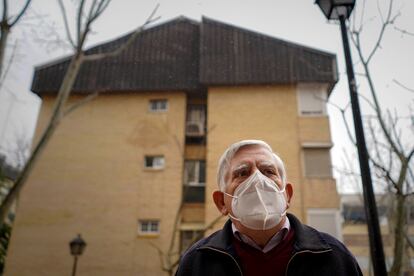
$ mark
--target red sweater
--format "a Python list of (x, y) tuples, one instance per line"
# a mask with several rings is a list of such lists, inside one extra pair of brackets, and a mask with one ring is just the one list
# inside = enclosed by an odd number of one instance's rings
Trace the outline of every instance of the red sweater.
[(291, 228), (284, 239), (273, 249), (266, 253), (265, 253), (252, 247), (233, 237), (233, 243), (235, 247), (244, 276), (263, 276), (270, 275), (274, 276), (279, 275), (285, 275), (286, 268), (289, 261), (292, 256), (294, 240), (294, 230)]

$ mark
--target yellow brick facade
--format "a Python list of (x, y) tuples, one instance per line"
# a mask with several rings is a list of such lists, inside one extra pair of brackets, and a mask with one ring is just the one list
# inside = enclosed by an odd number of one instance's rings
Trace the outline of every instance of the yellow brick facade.
[[(207, 169), (207, 180), (206, 195), (211, 197), (212, 192), (217, 188), (216, 180), (217, 162), (224, 150), (233, 142), (244, 139), (262, 139), (269, 143), (285, 162), (289, 182), (293, 183), (294, 193), (290, 211), (306, 222), (307, 216), (306, 212), (307, 208), (338, 208), (339, 201), (334, 180), (330, 178), (326, 179), (305, 178), (303, 173), (302, 150), (302, 143), (331, 143), (329, 128), (329, 121), (327, 116), (317, 117), (299, 117), (296, 86), (292, 85), (284, 86), (266, 86), (226, 87), (210, 88), (208, 92), (208, 110)], [(206, 199), (206, 222), (213, 221), (219, 214), (213, 202)], [(323, 195), (319, 192), (323, 190)]]
[[(88, 244), (85, 252), (80, 258), (78, 271), (79, 275), (160, 275), (160, 268), (157, 252), (151, 243), (163, 249), (168, 247), (172, 229), (174, 213), (181, 199), (181, 192), (184, 137), (184, 129), (186, 98), (184, 93), (179, 92), (158, 94), (154, 93), (145, 93), (121, 95), (103, 95), (72, 113), (62, 122), (36, 166), (27, 184), (20, 197), (18, 210), (7, 259), (6, 275), (70, 275), (73, 259), (69, 252), (68, 242), (78, 233), (82, 234)], [(158, 237), (143, 238), (137, 235), (138, 221), (140, 219), (161, 219), (160, 233)], [(166, 160), (165, 169), (158, 171), (144, 170), (144, 154), (163, 154)], [(148, 99), (169, 99), (168, 111), (163, 113), (149, 113), (148, 108)], [(52, 110), (53, 98), (44, 97), (39, 122), (39, 129), (42, 129)]]
[[(183, 204), (181, 229), (195, 228), (208, 224), (220, 214), (211, 200), (211, 193), (217, 188), (216, 175), (218, 158), (230, 144), (240, 139), (262, 139), (268, 142), (285, 162), (289, 181), (293, 183), (294, 193), (290, 211), (306, 222), (307, 218), (307, 208), (340, 208), (334, 179), (304, 178), (302, 149), (303, 143), (317, 143), (330, 144), (329, 122), (327, 116), (305, 117), (299, 116), (296, 85), (272, 86), (210, 87), (204, 100), (190, 100), (194, 103), (205, 103), (207, 107), (207, 136), (205, 145), (186, 145), (185, 138), (186, 107), (189, 100), (185, 92), (117, 93), (104, 94), (67, 116), (54, 134), (21, 195), (6, 265), (6, 275), (61, 275), (71, 273), (73, 258), (69, 253), (68, 242), (80, 232), (88, 244), (84, 254), (80, 257), (78, 275), (163, 275), (157, 248), (165, 252), (170, 246), (176, 213), (182, 199), (184, 159), (206, 160), (206, 180), (205, 203)], [(138, 219), (152, 219), (160, 221), (160, 235), (144, 236), (138, 233)], [(164, 155), (166, 166), (162, 170), (144, 169), (144, 155)], [(38, 135), (49, 117), (53, 106), (54, 97), (44, 97), (38, 125)], [(148, 105), (150, 99), (168, 99), (168, 110), (164, 112), (149, 112)], [(178, 253), (179, 235), (177, 231), (173, 251)], [(71, 97), (71, 102), (78, 101), (80, 97)], [(213, 228), (221, 228), (223, 220)]]

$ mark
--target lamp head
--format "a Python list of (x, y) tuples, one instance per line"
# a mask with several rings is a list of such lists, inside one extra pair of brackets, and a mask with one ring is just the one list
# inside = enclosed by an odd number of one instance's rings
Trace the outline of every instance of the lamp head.
[(316, 0), (315, 2), (320, 8), (328, 20), (339, 20), (340, 16), (344, 16), (345, 19), (348, 19), (350, 15), (351, 14), (355, 4), (355, 0)]
[(69, 243), (70, 247), (71, 254), (74, 256), (78, 256), (82, 254), (86, 246), (86, 243), (82, 238), (80, 234), (78, 234), (78, 236)]

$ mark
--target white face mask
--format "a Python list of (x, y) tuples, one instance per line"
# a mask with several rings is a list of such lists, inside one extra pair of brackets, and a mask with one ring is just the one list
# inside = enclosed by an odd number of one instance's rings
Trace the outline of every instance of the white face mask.
[(257, 171), (239, 185), (236, 189), (233, 196), (224, 192), (227, 195), (233, 198), (232, 203), (232, 210), (235, 217), (229, 213), (229, 216), (234, 219), (240, 221), (241, 224), (248, 228), (256, 230), (267, 230), (279, 224), (286, 212), (286, 200), (284, 195), (285, 187), (281, 191), (275, 182), (262, 174), (258, 169)]

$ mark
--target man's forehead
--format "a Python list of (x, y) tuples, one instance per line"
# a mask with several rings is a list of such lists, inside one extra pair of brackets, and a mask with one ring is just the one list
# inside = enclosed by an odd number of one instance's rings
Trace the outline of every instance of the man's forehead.
[(263, 147), (262, 147), (255, 149), (259, 151), (242, 151), (242, 149), (235, 154), (230, 163), (230, 167), (232, 171), (233, 170), (240, 168), (251, 166), (252, 163), (256, 163), (257, 165), (266, 166), (276, 166), (276, 162), (273, 156), (273, 153), (271, 152), (267, 149)]
[(272, 160), (273, 160), (272, 152), (270, 150), (263, 146), (259, 145), (247, 145), (247, 146), (240, 148), (233, 156), (231, 161), (239, 159), (241, 160), (244, 159), (249, 159), (253, 157), (260, 159), (267, 160), (265, 159)]
[(231, 169), (236, 169), (240, 168), (249, 167), (254, 163), (257, 165), (264, 166), (276, 166), (276, 162), (271, 158), (269, 159), (258, 159), (253, 161), (251, 160), (241, 160), (233, 162), (232, 161)]

